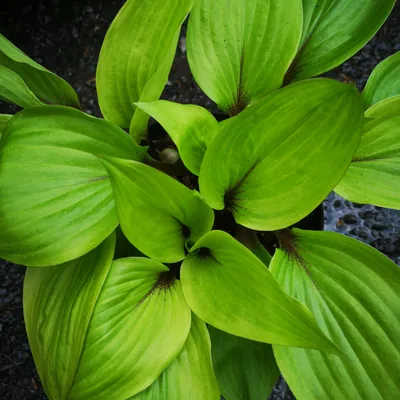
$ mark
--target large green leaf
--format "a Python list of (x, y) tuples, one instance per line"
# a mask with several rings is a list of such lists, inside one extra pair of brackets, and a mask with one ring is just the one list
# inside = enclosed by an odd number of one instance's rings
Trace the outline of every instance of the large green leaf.
[(389, 208), (400, 209), (400, 95), (381, 101), (370, 108), (365, 113), (366, 119), (359, 147), (350, 166), (341, 181), (335, 188), (335, 192), (352, 201), (360, 203), (368, 203)]
[(200, 191), (209, 205), (216, 209), (227, 208), (232, 211), (236, 221), (240, 224), (255, 230), (274, 230), (286, 227), (300, 220), (317, 207), (341, 179), (351, 161), (359, 142), (363, 120), (363, 106), (362, 99), (355, 87), (326, 79), (316, 79), (295, 84), (272, 94), (232, 119), (224, 122), (219, 133), (209, 146), (203, 161), (200, 174)]
[(216, 134), (219, 128), (219, 124), (212, 114), (202, 107), (194, 105), (183, 105), (162, 100), (146, 103), (136, 103), (136, 106), (147, 113), (162, 125), (174, 142), (178, 149), (183, 162), (188, 169), (194, 174), (199, 175), (200, 167), (206, 151), (207, 145)]
[[(172, 0), (167, 2), (163, 0), (144, 1), (140, 0), (128, 0), (122, 8), (112, 23), (107, 33), (101, 50), (97, 72), (97, 85), (100, 107), (105, 117), (124, 128), (129, 128), (135, 109), (134, 103), (138, 101), (150, 101), (158, 99), (166, 83), (175, 52), (180, 26), (191, 8), (193, 0)], [(141, 119), (135, 128), (141, 130), (146, 120)], [(134, 128), (131, 128), (132, 134), (137, 135)]]
[[(16, 47), (8, 40), (4, 36), (0, 34), (0, 66), (7, 68), (15, 72), (21, 79), (33, 94), (40, 100), (46, 103), (53, 104), (65, 105), (73, 107), (80, 108), (79, 100), (73, 88), (64, 80), (34, 61)], [(9, 84), (9, 90), (21, 91), (23, 88), (22, 82), (18, 81), (13, 77)], [(30, 106), (34, 100), (32, 98), (31, 103), (23, 104), (15, 103), (24, 107)], [(24, 96), (28, 96), (29, 92), (25, 90)], [(3, 67), (0, 71), (0, 75), (4, 74)], [(9, 101), (15, 102), (15, 100), (9, 99)]]
[(174, 360), (161, 375), (149, 388), (135, 396), (130, 400), (171, 400), (175, 399), (206, 400), (220, 400), (220, 395), (219, 388), (213, 370), (211, 358), (210, 338), (205, 323), (192, 314), (192, 323), (189, 335), (182, 350)]
[(0, 99), (17, 105), (24, 108), (29, 108), (27, 107), (42, 105), (43, 103), (36, 97), (17, 73), (11, 70), (0, 65)]
[(111, 235), (94, 250), (82, 257), (62, 265), (46, 268), (28, 268), (25, 277), (23, 295), (24, 318), (30, 346), (41, 381), (50, 399), (66, 399), (74, 380), (84, 344), (89, 324), (99, 295), (110, 268), (115, 246), (115, 236)]
[(227, 233), (220, 231), (212, 231), (205, 235), (192, 247), (191, 252), (184, 260), (181, 270), (181, 278), (184, 294), (189, 306), (202, 320), (219, 329), (231, 334), (249, 339), (268, 343), (315, 348), (336, 352), (336, 347), (322, 334), (309, 310), (302, 304), (286, 294), (280, 287), (264, 264), (248, 249), (235, 240)]
[(299, 80), (304, 79), (321, 74), (339, 65), (351, 57), (367, 43), (379, 29), (390, 13), (396, 0), (381, 0), (377, 1), (365, 0), (350, 1), (346, 0), (302, 0), (304, 13), (304, 24), (301, 44), (299, 50), (286, 78), (287, 83), (292, 79)]
[(400, 95), (400, 52), (397, 52), (380, 63), (378, 65), (373, 71), (369, 78), (363, 93), (365, 107), (367, 108), (382, 100), (398, 95)]
[(252, 341), (228, 334), (209, 326), (209, 330), (211, 338), (213, 363), (215, 371), (222, 394), (226, 400), (260, 400), (267, 399), (279, 375), (279, 371), (275, 361), (271, 345), (264, 343)]
[(185, 256), (185, 244), (193, 243), (212, 228), (214, 217), (213, 211), (202, 200), (198, 192), (189, 189), (176, 180), (161, 172), (142, 163), (113, 158), (104, 158), (103, 161), (109, 173), (113, 187), (119, 222), (125, 235), (132, 244), (149, 257), (161, 262), (172, 263), (182, 260)]
[(102, 399), (124, 400), (143, 390), (153, 382), (179, 353), (188, 337), (191, 321), (191, 314), (182, 293), (180, 284), (164, 265), (145, 258), (130, 258), (117, 260), (111, 264), (114, 248), (108, 243), (77, 260), (64, 265), (48, 268), (29, 268), (24, 285), (24, 309), (30, 343), (42, 382), (49, 397), (53, 399), (83, 400)]
[(7, 126), (9, 121), (12, 117), (12, 115), (6, 114), (0, 114), (0, 139)]
[(0, 256), (13, 262), (33, 266), (46, 266), (59, 264), (81, 256), (95, 247), (114, 230), (118, 223), (112, 192), (112, 188), (106, 171), (97, 156), (104, 155), (126, 158), (139, 159), (146, 150), (140, 147), (122, 130), (106, 121), (94, 118), (74, 109), (60, 106), (42, 106), (25, 109), (10, 120), (1, 141), (0, 160)]
[(301, 0), (255, 0), (251, 1), (235, 0), (196, 0), (189, 19), (187, 37), (188, 55), (191, 71), (202, 90), (225, 111), (236, 114), (248, 104), (261, 98), (266, 94), (280, 87), (285, 73), (296, 53), (301, 36), (302, 22)]
[(275, 253), (271, 266), (271, 271), (286, 291), (308, 305), (322, 330), (343, 350), (345, 357), (333, 357), (329, 354), (315, 351), (278, 346), (273, 346), (276, 359), (280, 369), (297, 399), (311, 400), (336, 399), (360, 400), (395, 399), (400, 398), (400, 268), (376, 250), (353, 239), (332, 232), (315, 232), (294, 230), (294, 246), (289, 253), (279, 250)]

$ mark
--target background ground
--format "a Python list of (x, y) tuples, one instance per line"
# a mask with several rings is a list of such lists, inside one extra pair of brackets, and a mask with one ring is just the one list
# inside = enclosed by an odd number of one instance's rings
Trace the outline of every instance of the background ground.
[[(100, 116), (95, 93), (95, 73), (98, 54), (106, 30), (124, 1), (90, 0), (73, 1), (59, 0), (11, 0), (2, 2), (0, 6), (0, 32), (34, 59), (66, 79), (78, 92), (84, 112)], [(33, 400), (46, 399), (36, 372), (25, 333), (21, 303), (24, 268), (2, 261), (0, 265), (0, 400)], [(358, 238), (374, 246), (396, 261), (400, 262), (400, 213), (375, 207), (353, 204), (331, 193), (325, 203), (326, 219), (325, 229), (338, 231)], [(350, 79), (356, 82), (360, 89), (364, 86), (368, 76), (377, 63), (400, 49), (400, 4), (397, 5), (391, 17), (375, 38), (362, 50), (347, 63), (329, 74), (336, 79)], [(183, 103), (194, 103), (215, 110), (213, 103), (199, 90), (190, 73), (185, 56), (186, 49), (184, 35), (182, 35), (169, 81), (162, 98)], [(273, 393), (272, 399), (290, 399), (291, 395), (281, 379)], [(18, 110), (14, 107), (0, 103), (0, 113), (12, 113)]]

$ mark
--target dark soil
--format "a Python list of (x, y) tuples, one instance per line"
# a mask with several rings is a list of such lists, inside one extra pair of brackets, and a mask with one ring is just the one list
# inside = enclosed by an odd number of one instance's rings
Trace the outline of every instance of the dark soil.
[[(100, 116), (95, 93), (95, 74), (97, 59), (105, 32), (124, 1), (86, 0), (77, 1), (55, 0), (3, 0), (0, 9), (0, 31), (16, 45), (33, 58), (68, 81), (77, 90), (84, 111), (93, 115)], [(35, 369), (24, 328), (21, 299), (24, 268), (1, 260), (0, 270), (0, 399), (9, 400), (31, 400), (46, 399)], [(327, 217), (326, 225), (329, 229), (342, 231), (370, 243), (396, 260), (400, 254), (399, 213), (368, 206), (360, 211), (360, 207), (331, 194), (324, 207)], [(400, 49), (400, 25), (397, 18), (400, 17), (400, 4), (397, 5), (391, 17), (375, 38), (362, 50), (348, 62), (328, 74), (337, 79), (355, 81), (361, 89), (372, 70), (378, 62)], [(216, 106), (202, 93), (194, 82), (185, 57), (186, 47), (184, 33), (179, 42), (178, 53), (162, 98), (178, 102), (198, 104), (216, 112)], [(276, 399), (288, 399), (293, 398), (284, 382), (280, 379), (271, 398)], [(14, 113), (18, 108), (0, 103), (0, 113)]]

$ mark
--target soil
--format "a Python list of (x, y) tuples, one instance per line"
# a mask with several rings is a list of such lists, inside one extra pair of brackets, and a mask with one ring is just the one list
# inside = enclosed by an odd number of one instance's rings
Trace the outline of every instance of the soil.
[[(2, 2), (0, 9), (0, 32), (30, 56), (68, 81), (77, 90), (84, 111), (100, 117), (95, 92), (95, 73), (98, 55), (105, 32), (124, 1), (88, 0), (11, 0)], [(34, 366), (25, 331), (22, 310), (22, 288), (24, 268), (4, 261), (0, 262), (0, 398), (6, 400), (33, 400), (46, 399)], [(339, 231), (369, 243), (396, 261), (400, 262), (400, 213), (396, 211), (354, 204), (332, 193), (325, 202), (325, 229)], [(327, 74), (335, 79), (355, 81), (361, 90), (370, 74), (377, 63), (400, 49), (400, 3), (398, 3), (389, 19), (377, 35), (356, 55), (342, 66)], [(200, 90), (192, 78), (186, 59), (185, 27), (179, 42), (176, 59), (162, 97), (172, 101), (202, 105), (215, 113), (216, 107)], [(293, 398), (284, 381), (280, 378), (270, 399), (289, 399)], [(15, 113), (18, 108), (0, 102), (0, 113)]]

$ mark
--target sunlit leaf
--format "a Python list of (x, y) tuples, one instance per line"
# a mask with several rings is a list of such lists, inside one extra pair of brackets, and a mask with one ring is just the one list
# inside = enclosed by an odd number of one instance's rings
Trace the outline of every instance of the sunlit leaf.
[(0, 99), (4, 101), (12, 103), (24, 108), (41, 105), (43, 104), (32, 92), (26, 85), (19, 75), (13, 71), (0, 65)]
[(329, 351), (337, 352), (336, 348), (326, 338), (319, 329), (312, 315), (304, 305), (284, 293), (267, 268), (252, 252), (235, 240), (227, 233), (220, 231), (212, 231), (205, 235), (192, 247), (191, 252), (184, 260), (181, 270), (181, 280), (184, 294), (189, 306), (202, 320), (219, 329), (231, 334), (258, 341), (285, 345), (318, 348)]
[(374, 105), (365, 112), (366, 120), (361, 138), (360, 145), (349, 168), (340, 182), (335, 188), (335, 192), (348, 199), (355, 202), (372, 204), (389, 208), (400, 209), (400, 96), (395, 96)]
[(267, 399), (279, 375), (279, 371), (274, 358), (271, 345), (269, 344), (252, 341), (228, 334), (209, 326), (212, 345), (212, 353), (214, 369), (223, 395), (226, 400), (247, 400), (251, 399), (258, 400), (262, 400)]
[(194, 174), (199, 175), (201, 164), (208, 144), (216, 134), (219, 128), (218, 123), (214, 116), (205, 109), (199, 106), (193, 105), (183, 105), (162, 100), (153, 102), (136, 104), (139, 108), (147, 113), (162, 125), (177, 147), (183, 162), (188, 169)]
[(396, 0), (381, 0), (377, 1), (365, 0), (350, 1), (346, 0), (302, 0), (304, 13), (304, 25), (301, 44), (296, 57), (286, 77), (286, 81), (306, 79), (323, 73), (332, 69), (347, 60), (363, 47), (375, 34), (382, 25), (390, 13)]
[(301, 0), (255, 0), (251, 1), (235, 0), (196, 0), (188, 22), (187, 43), (188, 58), (191, 70), (197, 82), (204, 92), (223, 110), (235, 114), (248, 104), (261, 98), (266, 94), (280, 87), (285, 73), (296, 53), (301, 36), (302, 22)]
[(220, 400), (220, 395), (219, 388), (213, 370), (211, 358), (210, 338), (205, 323), (192, 314), (192, 323), (189, 335), (181, 352), (164, 371), (161, 375), (149, 388), (130, 399), (133, 400), (156, 400), (179, 399), (202, 400)]
[(111, 158), (102, 159), (111, 179), (120, 224), (122, 230), (131, 243), (146, 255), (161, 262), (172, 263), (182, 260), (185, 256), (185, 243), (194, 242), (213, 227), (214, 216), (213, 211), (204, 203), (198, 193), (189, 189), (173, 178), (147, 165), (137, 162)]
[(369, 78), (363, 93), (364, 101), (366, 108), (371, 106), (380, 101), (400, 94), (400, 52), (397, 52), (380, 63), (378, 65), (373, 71)]
[[(0, 33), (0, 66), (4, 67), (16, 73), (21, 79), (32, 93), (30, 95), (32, 97), (31, 101), (24, 106), (20, 104), (15, 103), (24, 107), (31, 106), (34, 101), (32, 94), (45, 103), (72, 106), (70, 107), (80, 108), (79, 101), (77, 95), (71, 86), (64, 80), (34, 61), (21, 51)], [(21, 92), (23, 86), (20, 81), (17, 82), (15, 77), (13, 77), (14, 82), (13, 87), (15, 86), (17, 90)], [(29, 96), (29, 91), (25, 92), (24, 97)], [(0, 75), (4, 74), (3, 67), (0, 71)], [(8, 100), (14, 102), (16, 100)]]
[[(150, 101), (158, 99), (167, 81), (168, 75), (175, 53), (180, 27), (191, 8), (193, 0), (173, 0), (169, 1), (159, 0), (146, 1), (138, 0), (128, 0), (121, 9), (108, 30), (100, 54), (96, 80), (101, 111), (105, 117), (123, 128), (129, 128), (135, 109), (134, 103), (138, 101)], [(144, 112), (131, 129), (132, 136), (138, 136), (147, 122), (148, 116), (143, 121)]]
[(0, 162), (0, 256), (16, 263), (34, 266), (48, 266), (62, 263), (81, 256), (94, 248), (115, 229), (118, 223), (111, 186), (107, 172), (97, 156), (105, 155), (138, 160), (146, 149), (140, 147), (122, 130), (106, 121), (94, 118), (74, 109), (60, 106), (42, 106), (25, 109), (10, 120), (1, 141)]
[(237, 223), (256, 230), (274, 230), (286, 227), (301, 220), (318, 206), (336, 185), (344, 174), (358, 146), (363, 122), (363, 106), (362, 99), (355, 87), (326, 79), (316, 79), (298, 83), (276, 92), (244, 111), (234, 118), (224, 122), (219, 133), (209, 146), (203, 161), (200, 174), (200, 190), (206, 202), (215, 209), (229, 208), (232, 212)]
[(278, 346), (273, 346), (275, 355), (279, 368), (297, 399), (301, 400), (342, 399), (346, 400), (361, 399), (365, 400), (386, 399), (396, 399), (400, 397), (400, 337), (398, 333), (400, 329), (400, 268), (382, 254), (372, 248), (353, 239), (332, 232), (317, 232), (294, 230), (294, 246), (289, 253), (282, 250), (277, 250), (271, 264), (272, 273), (287, 292), (305, 303), (311, 310), (324, 333), (343, 350), (345, 356), (338, 358), (318, 351)]

